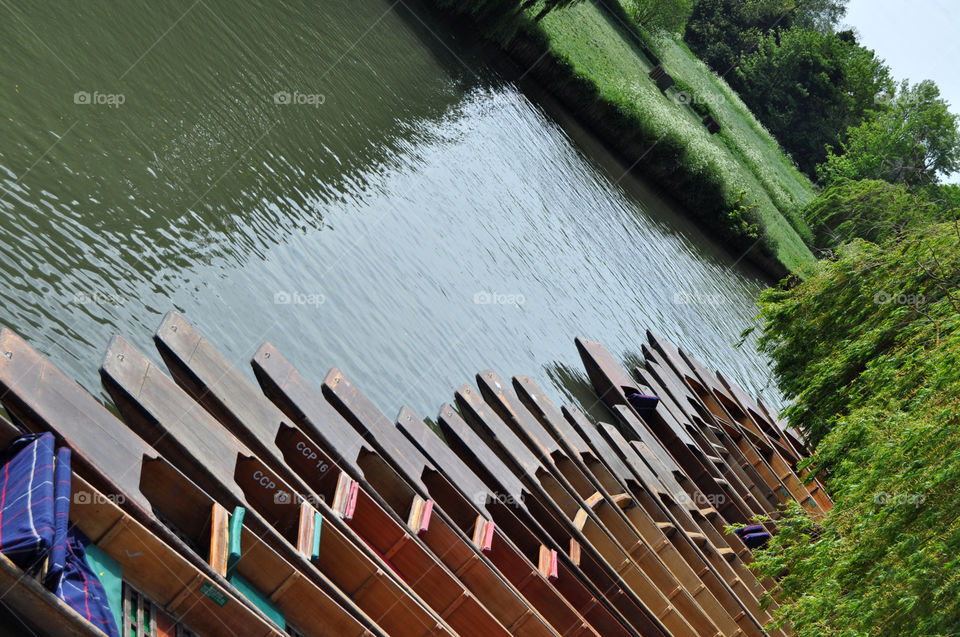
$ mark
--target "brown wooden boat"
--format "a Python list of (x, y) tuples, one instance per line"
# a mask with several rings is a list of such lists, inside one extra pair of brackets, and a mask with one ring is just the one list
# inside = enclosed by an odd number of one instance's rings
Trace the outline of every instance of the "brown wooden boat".
[(734, 440), (772, 488), (785, 498), (794, 498), (815, 515), (822, 515), (823, 510), (781, 454), (782, 444), (772, 441), (762, 429), (738, 406), (735, 398), (713, 373), (701, 363), (648, 331), (648, 337), (652, 346), (664, 356), (717, 420), (731, 433)]
[(644, 542), (636, 541), (625, 547), (607, 527), (600, 515), (608, 518), (606, 510), (596, 511), (579, 498), (565, 480), (542, 465), (528, 445), (507, 426), (468, 384), (456, 391), (457, 402), (465, 416), (488, 445), (507, 462), (512, 463), (514, 471), (534, 497), (555, 510), (558, 516), (575, 531), (582, 551), (594, 551), (675, 635), (717, 635), (722, 634), (713, 622)]
[[(626, 489), (608, 493), (577, 458), (571, 456), (554, 434), (530, 413), (507, 385), (492, 370), (477, 374), (479, 388), (486, 401), (515, 432), (525, 431), (537, 439), (549, 462), (548, 467), (564, 480), (581, 502), (594, 511), (607, 529), (623, 547), (633, 547), (630, 551), (637, 563), (637, 553), (654, 554), (657, 559), (647, 561), (645, 565), (654, 575), (682, 586), (723, 634), (762, 635), (761, 627), (745, 609), (741, 608), (733, 595), (702, 560), (694, 554), (692, 562), (686, 561), (677, 548), (644, 510), (636, 506)], [(539, 388), (530, 387), (540, 396)], [(718, 594), (722, 596), (726, 606), (720, 600)]]
[[(412, 410), (402, 409), (396, 425), (424, 456), (421, 477), (431, 494), (463, 529), (473, 528), (475, 534), (482, 533), (484, 542), (483, 551), (525, 592), (534, 587), (527, 598), (544, 600), (544, 606), (537, 606), (548, 619), (560, 613), (561, 621), (550, 621), (558, 627), (569, 624), (568, 605), (577, 611), (602, 635), (637, 635), (627, 620), (595, 586), (563, 550), (556, 550), (548, 534), (528, 516), (526, 523), (517, 516), (514, 509), (503, 496), (495, 496), (473, 472)], [(551, 557), (550, 571), (542, 567), (545, 554)], [(531, 574), (531, 568), (536, 568), (541, 578)], [(565, 602), (555, 598), (553, 593), (559, 593)], [(537, 560), (536, 567), (531, 562)]]
[(499, 525), (514, 537), (508, 520), (496, 516), (502, 508), (509, 508), (531, 529), (543, 529), (541, 540), (555, 550), (566, 552), (573, 565), (583, 572), (593, 586), (626, 618), (628, 625), (642, 634), (670, 635), (669, 631), (578, 530), (567, 519), (552, 500), (535, 497), (521, 484), (517, 476), (470, 427), (451, 405), (443, 405), (439, 413), (438, 422), (448, 445), (472, 472), (477, 475), (494, 495), (493, 501), (487, 501), (487, 507)]
[(123, 338), (114, 337), (101, 370), (104, 383), (128, 425), (228, 510), (241, 506), (246, 508), (253, 528), (278, 552), (296, 551), (305, 502), (318, 510), (323, 518), (323, 532), (316, 565), (308, 575), (333, 582), (376, 622), (391, 634), (420, 635), (455, 632), (424, 603), (379, 555), (361, 539), (323, 500), (313, 493), (276, 457), (262, 458), (238, 440), (159, 369)]
[[(759, 608), (758, 599), (735, 574), (727, 561), (720, 555), (715, 546), (697, 532), (679, 525), (670, 513), (655, 496), (637, 481), (627, 481), (626, 467), (621, 465), (621, 472), (616, 475), (591, 449), (532, 379), (525, 377), (515, 377), (513, 382), (521, 401), (540, 421), (548, 432), (562, 445), (576, 467), (579, 479), (569, 479), (572, 485), (588, 479), (591, 488), (617, 501), (632, 525), (639, 530), (645, 527), (650, 543), (668, 541), (676, 552), (669, 562), (675, 573), (685, 569), (682, 565), (674, 566), (677, 559), (683, 559), (693, 576), (710, 588), (717, 600), (728, 610), (740, 608), (734, 618), (747, 634), (761, 632), (763, 624), (770, 620), (770, 616)], [(618, 460), (611, 451), (606, 454)]]
[[(202, 550), (205, 526), (209, 534), (209, 512), (197, 516), (197, 509), (185, 510), (178, 495), (202, 492), (74, 382), (41, 357), (10, 330), (0, 331), (0, 348), (11, 355), (0, 360), (0, 378), (4, 405), (19, 424), (31, 431), (52, 431), (74, 450), (73, 474), (91, 488), (90, 501), (102, 504), (122, 503), (122, 507), (111, 506), (97, 524), (80, 529), (123, 565), (129, 549), (133, 555), (149, 556), (157, 560), (139, 559), (127, 569), (132, 585), (164, 608), (177, 601), (176, 615), (200, 634), (244, 634), (253, 626), (270, 624), (257, 607), (238, 592), (222, 574), (181, 539), (187, 535), (178, 528), (176, 533), (156, 517), (155, 510), (176, 517), (178, 511), (189, 513), (184, 518), (197, 530), (195, 546)], [(361, 614), (347, 597), (335, 589), (333, 597), (319, 589), (290, 600), (284, 595), (275, 595), (274, 602), (285, 610), (292, 623), (307, 619), (297, 612), (306, 598), (322, 614), (312, 625), (318, 632), (340, 630), (344, 634), (383, 634), (370, 619)], [(269, 578), (294, 578), (295, 569), (277, 556), (254, 550), (237, 566), (248, 580), (262, 586), (260, 573)], [(260, 541), (246, 531), (241, 545), (256, 548)], [(265, 586), (259, 589), (269, 595), (278, 589)], [(99, 506), (92, 509), (96, 514), (107, 510)], [(169, 571), (163, 564), (181, 565)], [(191, 610), (188, 618), (180, 605)], [(208, 505), (198, 510), (211, 512)], [(296, 586), (290, 593), (301, 593)]]
[[(627, 402), (627, 392), (640, 393), (640, 388), (605, 348), (598, 342), (577, 337), (576, 345), (591, 381), (604, 404), (617, 416), (616, 406), (624, 406), (637, 416), (637, 422), (651, 432), (677, 461), (681, 468), (730, 523), (749, 523), (751, 516), (750, 508), (719, 473), (716, 466), (702, 454), (687, 432), (676, 423), (669, 421), (659, 409), (653, 411), (643, 420)], [(638, 439), (641, 432), (622, 428), (622, 432), (627, 439)], [(618, 418), (615, 424), (619, 427), (629, 427), (629, 424)]]

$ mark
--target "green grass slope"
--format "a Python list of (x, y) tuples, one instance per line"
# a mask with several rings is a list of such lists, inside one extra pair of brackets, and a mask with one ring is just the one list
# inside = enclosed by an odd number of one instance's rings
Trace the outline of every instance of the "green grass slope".
[[(681, 164), (692, 174), (708, 174), (723, 184), (728, 203), (743, 198), (756, 212), (761, 226), (760, 233), (775, 258), (790, 271), (814, 259), (800, 233), (808, 233), (802, 222), (795, 218), (792, 225), (787, 218), (814, 197), (812, 185), (799, 171), (726, 83), (693, 55), (683, 43), (666, 36), (658, 36), (649, 43), (669, 73), (678, 80), (678, 85), (662, 95), (648, 75), (653, 64), (642, 51), (635, 33), (614, 14), (593, 2), (588, 1), (549, 14), (538, 25), (548, 38), (551, 52), (581, 80), (594, 84), (599, 96), (636, 121), (642, 121), (656, 139), (670, 139), (682, 152)], [(709, 134), (690, 103), (692, 99), (706, 106), (723, 128), (717, 136)]]

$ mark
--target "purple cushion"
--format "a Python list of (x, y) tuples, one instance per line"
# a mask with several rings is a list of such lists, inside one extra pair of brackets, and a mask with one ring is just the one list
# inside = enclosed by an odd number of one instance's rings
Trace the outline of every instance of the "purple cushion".
[(17, 439), (0, 458), (0, 551), (22, 569), (28, 570), (37, 566), (45, 558), (53, 543), (54, 535), (54, 482), (53, 477), (54, 437), (51, 433), (25, 435)]
[(68, 530), (65, 563), (55, 594), (89, 622), (110, 637), (119, 637), (119, 633), (104, 590), (98, 578), (86, 561), (86, 552), (85, 548), (89, 541), (78, 528), (72, 527)]
[(66, 561), (69, 519), (69, 511), (71, 492), (71, 452), (69, 448), (63, 447), (56, 452), (54, 471), (54, 537), (45, 582), (47, 587), (53, 590), (57, 587)]

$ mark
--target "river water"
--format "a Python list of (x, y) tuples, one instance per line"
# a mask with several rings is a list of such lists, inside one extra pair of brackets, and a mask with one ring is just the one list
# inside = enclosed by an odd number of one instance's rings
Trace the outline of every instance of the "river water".
[(648, 326), (777, 403), (766, 360), (750, 345), (733, 347), (756, 313), (756, 297), (766, 284), (754, 271), (727, 254), (573, 125), (559, 120), (488, 66), (467, 44), (448, 36), (428, 13), (404, 1), (363, 0), (308, 2), (194, 0), (161, 2), (86, 0), (82, 3), (0, 3), (0, 322), (14, 328), (76, 381), (104, 398), (96, 369), (109, 338), (119, 331), (159, 361), (150, 339), (166, 310), (178, 309), (243, 370), (258, 344), (269, 339), (317, 384), (332, 364), (341, 368), (391, 417), (405, 402), (428, 417), (479, 369), (533, 376), (557, 400), (575, 399), (592, 406), (572, 338), (580, 334), (601, 340), (617, 355), (638, 353)]

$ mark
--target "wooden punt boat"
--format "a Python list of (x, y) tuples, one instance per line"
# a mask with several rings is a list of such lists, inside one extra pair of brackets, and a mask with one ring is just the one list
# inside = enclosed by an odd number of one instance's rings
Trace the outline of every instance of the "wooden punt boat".
[[(348, 500), (353, 511), (347, 522), (394, 564), (402, 564), (419, 586), (432, 588), (447, 598), (439, 601), (457, 605), (455, 619), (472, 622), (472, 628), (483, 628), (490, 616), (470, 616), (467, 611), (477, 608), (477, 600), (464, 593), (459, 582), (443, 581), (445, 573), (432, 558), (424, 560), (422, 541), (440, 550), (449, 568), (477, 586), (484, 596), (501, 595), (497, 609), (512, 613), (509, 627), (516, 634), (548, 634), (553, 632), (487, 565), (468, 545), (458, 544), (460, 537), (446, 525), (441, 513), (424, 500), (385, 463), (378, 460), (378, 455), (274, 349), (267, 343), (254, 356), (255, 371), (274, 397), (284, 406), (296, 410), (290, 417), (305, 429), (291, 427), (283, 422), (284, 415), (258, 391), (210, 347), (196, 348), (189, 365), (183, 361), (172, 363), (183, 368), (177, 375), (192, 377), (197, 392), (218, 405), (216, 410), (223, 418), (272, 424), (278, 446), (289, 464), (318, 494), (339, 505), (333, 507), (343, 513)], [(268, 371), (280, 370), (282, 387), (291, 388), (299, 398), (313, 398), (292, 405)], [(179, 333), (189, 333), (189, 326), (180, 325)], [(296, 377), (296, 385), (290, 385), (291, 375)], [(421, 573), (411, 572), (413, 567), (420, 567)], [(329, 440), (338, 440), (338, 449)], [(431, 569), (425, 578), (421, 572)]]
[(508, 508), (529, 528), (543, 530), (540, 540), (559, 553), (564, 552), (576, 568), (585, 574), (593, 588), (602, 592), (603, 597), (627, 620), (627, 626), (644, 635), (660, 635), (666, 637), (670, 632), (585, 538), (569, 521), (551, 500), (544, 501), (527, 491), (513, 471), (486, 445), (452, 406), (444, 404), (439, 413), (438, 422), (448, 445), (469, 469), (484, 483), (495, 496), (485, 504), (495, 520), (513, 538), (516, 531), (510, 527), (510, 519), (497, 514)]
[[(707, 538), (689, 534), (697, 532), (680, 525), (653, 494), (635, 480), (630, 480), (622, 463), (619, 474), (612, 471), (591, 449), (531, 378), (514, 376), (513, 383), (520, 400), (564, 449), (575, 465), (578, 473), (591, 483), (591, 488), (605, 493), (611, 499), (615, 497), (632, 524), (638, 529), (647, 526), (649, 537), (658, 538), (653, 529), (665, 540), (669, 542), (697, 579), (704, 582), (724, 608), (732, 610), (739, 607), (735, 618), (746, 634), (758, 633), (770, 618), (759, 606), (757, 598), (734, 573), (731, 567)], [(570, 479), (572, 485), (581, 481)], [(612, 460), (620, 462), (614, 455)]]
[[(748, 395), (746, 391), (718, 371), (715, 376), (736, 401), (738, 406), (755, 425), (757, 431), (762, 431), (795, 470), (799, 461), (804, 457), (796, 448), (793, 441), (777, 423), (775, 419), (769, 417), (764, 409)], [(832, 509), (833, 505), (822, 484), (816, 477), (812, 477), (808, 482), (805, 478), (809, 475), (808, 469), (802, 469), (798, 474), (807, 490), (823, 511), (828, 511)]]
[[(736, 400), (719, 381), (714, 374), (694, 358), (677, 349), (648, 330), (648, 337), (654, 349), (660, 352), (671, 363), (708, 409), (728, 429), (740, 434), (740, 439), (733, 435), (734, 439), (775, 492), (780, 484), (780, 495), (785, 498), (793, 497), (815, 515), (822, 515), (823, 510), (800, 480), (778, 449), (778, 443), (772, 442), (763, 431), (737, 405)], [(760, 461), (750, 457), (748, 447), (753, 448)], [(731, 423), (739, 426), (734, 429)]]
[(661, 383), (663, 369), (654, 361), (648, 359), (646, 369), (634, 368), (634, 375), (641, 390), (646, 393), (658, 396), (669, 421), (682, 424), (688, 435), (699, 447), (708, 460), (712, 460), (724, 479), (732, 486), (750, 509), (753, 515), (768, 515), (776, 511), (775, 504), (769, 501), (759, 489), (751, 490), (749, 485), (753, 483), (743, 470), (736, 457), (724, 446), (718, 443), (713, 431), (678, 405), (673, 398), (673, 393)]
[[(164, 565), (157, 559), (168, 558), (172, 573), (199, 575), (200, 571), (190, 564), (183, 564), (185, 559), (160, 542), (144, 527), (122, 511), (116, 503), (94, 488), (80, 476), (73, 472), (71, 490), (74, 495), (70, 523), (90, 536), (95, 545), (120, 564), (125, 581), (130, 585), (132, 576), (142, 591), (158, 600), (170, 587), (156, 575), (164, 570)], [(0, 581), (4, 606), (16, 613), (14, 620), (21, 622), (23, 626), (6, 625), (11, 634), (20, 628), (30, 633), (67, 637), (78, 635), (89, 637), (103, 637), (103, 633), (36, 579), (25, 573), (5, 556), (0, 555)], [(0, 416), (0, 450), (6, 450), (24, 432)], [(200, 622), (207, 631), (216, 628), (213, 614), (201, 605), (189, 619)], [(248, 610), (248, 616), (260, 621), (265, 634), (278, 634), (272, 626)], [(145, 553), (137, 540), (145, 540), (157, 549), (157, 553)], [(172, 598), (187, 601), (192, 595), (182, 587)], [(141, 553), (135, 561), (125, 554), (130, 548), (134, 548), (134, 554)], [(108, 539), (103, 529), (115, 530)], [(75, 497), (82, 492), (83, 498)], [(118, 550), (122, 545), (126, 551)]]
[(779, 517), (778, 507), (782, 501), (765, 482), (759, 473), (725, 431), (714, 419), (712, 415), (700, 401), (694, 396), (689, 388), (660, 357), (657, 353), (644, 346), (643, 351), (646, 361), (645, 369), (636, 368), (634, 372), (637, 378), (651, 387), (656, 392), (659, 388), (664, 394), (658, 394), (668, 408), (673, 408), (683, 416), (702, 436), (748, 489), (763, 512), (772, 517)]
[(504, 423), (469, 385), (464, 385), (456, 393), (457, 402), (465, 416), (482, 438), (502, 459), (510, 464), (527, 489), (546, 506), (554, 508), (556, 514), (574, 530), (582, 551), (594, 551), (623, 581), (675, 635), (719, 635), (723, 634), (645, 543), (638, 541), (625, 548), (595, 511), (574, 493), (573, 488), (543, 465), (526, 443)]
[[(749, 508), (724, 478), (718, 477), (717, 467), (704, 457), (687, 432), (664, 419), (657, 409), (645, 419), (640, 417), (626, 399), (627, 392), (641, 392), (636, 384), (607, 350), (598, 342), (577, 337), (576, 345), (591, 381), (600, 398), (616, 416), (616, 406), (624, 406), (637, 415), (637, 422), (649, 429), (676, 460), (689, 477), (730, 523), (749, 523), (751, 515)], [(622, 430), (626, 439), (639, 439), (640, 431)], [(624, 427), (629, 425), (618, 418), (617, 426)]]
[[(412, 491), (401, 517), (380, 499), (371, 496), (373, 489), (364, 489), (335, 463), (327, 462), (328, 467), (316, 481), (317, 469), (300, 463), (304, 483), (332, 487), (320, 494), (333, 503), (345, 522), (393, 566), (404, 579), (453, 629), (461, 633), (468, 630), (494, 635), (505, 635), (509, 632), (428, 547), (425, 540), (442, 540), (443, 521), (437, 519), (435, 533), (416, 533), (406, 525), (416, 494)], [(154, 338), (168, 365), (187, 390), (210, 406), (211, 413), (243, 439), (274, 440), (277, 453), (285, 462), (304, 456), (297, 448), (310, 440), (295, 440), (297, 431), (291, 432), (284, 414), (234, 368), (219, 351), (176, 313), (169, 313)], [(508, 587), (497, 610), (514, 611), (508, 618), (511, 626), (525, 634), (543, 634), (551, 631)], [(487, 570), (489, 582), (500, 581), (489, 569), (478, 569), (472, 576), (477, 579)], [(396, 474), (393, 489), (409, 488)], [(446, 542), (442, 553), (452, 560), (451, 545)], [(460, 546), (465, 555), (473, 554), (468, 546)], [(386, 480), (391, 472), (384, 473), (382, 462), (381, 473)], [(425, 503), (418, 503), (418, 511), (422, 513)], [(346, 431), (351, 427), (340, 419)], [(335, 474), (338, 483), (330, 485)], [(457, 535), (452, 534), (446, 538), (452, 541)]]
[[(582, 504), (592, 509), (606, 528), (623, 547), (631, 547), (630, 553), (639, 564), (637, 552), (645, 551), (656, 556), (656, 560), (649, 560), (644, 566), (652, 571), (651, 575), (683, 587), (721, 632), (728, 635), (739, 634), (761, 636), (761, 627), (745, 609), (741, 608), (733, 595), (700, 557), (693, 553), (691, 562), (686, 561), (677, 548), (644, 510), (636, 506), (627, 490), (619, 490), (609, 493), (595, 480), (579, 459), (571, 455), (554, 434), (526, 408), (506, 384), (493, 372), (488, 370), (477, 375), (478, 386), (487, 403), (517, 434), (526, 433), (528, 446), (534, 441), (544, 454), (544, 462), (559, 479), (563, 479)], [(530, 387), (541, 396), (539, 388)]]
[[(156, 517), (154, 510), (175, 516), (178, 494), (199, 490), (78, 385), (74, 383), (9, 330), (0, 333), (0, 348), (11, 355), (0, 360), (0, 384), (3, 388), (3, 403), (15, 420), (29, 431), (50, 431), (61, 437), (74, 452), (74, 475), (92, 495), (87, 500), (98, 505), (89, 509), (93, 522), (80, 529), (123, 566), (123, 578), (162, 607), (167, 608), (199, 634), (246, 634), (265, 625), (262, 635), (275, 630), (264, 615), (197, 551), (203, 551), (203, 541), (194, 542), (195, 550)], [(301, 593), (301, 586), (288, 587), (290, 598), (281, 591), (272, 599), (294, 621), (305, 619), (295, 611), (307, 601), (321, 614), (312, 625), (319, 632), (337, 630), (349, 635), (383, 634), (369, 618), (348, 611), (357, 608), (338, 590), (332, 596), (319, 589)], [(259, 586), (258, 571), (286, 581), (296, 572), (289, 563), (264, 551), (252, 551), (237, 568)], [(198, 516), (196, 509), (188, 512), (193, 524), (209, 528), (209, 513)], [(256, 546), (261, 543), (245, 533), (241, 546)], [(277, 588), (262, 587), (267, 594), (278, 593)], [(79, 518), (79, 504), (73, 509)], [(162, 504), (172, 500), (172, 507)]]
[[(433, 497), (465, 531), (472, 527), (475, 536), (482, 540), (484, 553), (531, 599), (544, 600), (537, 608), (549, 619), (559, 615), (558, 619), (550, 621), (556, 628), (570, 624), (568, 607), (583, 616), (599, 634), (606, 636), (638, 635), (627, 620), (593, 584), (563, 550), (555, 550), (548, 534), (531, 520), (523, 522), (501, 496), (495, 496), (462, 460), (409, 408), (403, 408), (395, 425), (421, 453), (423, 466), (421, 478)], [(531, 569), (535, 569), (540, 578), (533, 574)]]
[[(602, 467), (599, 472), (607, 475), (606, 481), (615, 480), (627, 486), (638, 502), (648, 510), (659, 525), (671, 525), (674, 535), (688, 537), (688, 542), (705, 556), (717, 574), (729, 585), (730, 589), (750, 612), (763, 624), (769, 623), (778, 604), (772, 599), (762, 606), (758, 603), (768, 591), (744, 562), (750, 559), (750, 551), (735, 534), (727, 534), (719, 514), (712, 508), (702, 509), (680, 485), (675, 476), (681, 473), (674, 461), (662, 462), (641, 440), (633, 443), (646, 451), (642, 459), (638, 450), (625, 440), (618, 429), (608, 424), (593, 425), (582, 412), (572, 407), (563, 407), (564, 418), (584, 434), (584, 442), (588, 450), (585, 454), (591, 467)], [(776, 584), (770, 580), (768, 587), (772, 591)], [(633, 418), (633, 414), (627, 412), (624, 417)], [(786, 634), (783, 630), (773, 634)]]
[[(702, 506), (696, 496), (696, 487), (679, 467), (676, 462), (649, 431), (639, 428), (641, 439), (628, 442), (623, 438), (618, 429), (609, 425), (601, 425), (601, 430), (612, 446), (617, 447), (621, 446), (621, 440), (638, 455), (676, 500), (686, 505), (690, 513), (698, 522), (704, 530), (704, 535), (719, 545), (724, 538), (742, 562), (747, 563), (753, 561), (751, 552), (737, 535), (727, 533), (727, 524), (713, 506)], [(616, 406), (620, 418), (627, 422), (638, 420), (636, 415), (624, 406)], [(777, 584), (768, 578), (761, 583), (772, 592)], [(705, 519), (706, 524), (701, 523)]]
[(331, 508), (302, 484), (288, 469), (279, 474), (284, 465), (274, 457), (262, 459), (237, 439), (129, 343), (120, 337), (114, 337), (101, 369), (103, 381), (128, 425), (228, 510), (245, 507), (252, 529), (277, 552), (296, 553), (303, 526), (301, 518), (314, 516), (311, 506), (323, 516), (322, 537), (315, 565), (306, 573), (322, 585), (329, 579), (373, 620), (391, 634), (418, 635), (455, 632), (437, 615), (398, 577), (390, 566), (357, 536)]
[[(497, 613), (512, 634), (539, 634), (546, 630), (575, 635), (597, 635), (581, 616), (560, 597), (536, 566), (528, 563), (524, 567), (522, 555), (500, 544), (498, 551), (486, 555), (475, 539), (478, 517), (476, 513), (459, 527), (447, 514), (443, 506), (429, 500), (429, 489), (421, 480), (425, 460), (418, 449), (337, 369), (327, 376), (324, 388), (342, 415), (356, 427), (355, 436), (362, 434), (371, 442), (363, 445), (364, 473), (372, 478), (371, 488), (390, 495), (398, 508), (418, 507), (418, 503), (431, 502), (434, 526), (421, 529), (421, 534), (447, 562), (451, 569), (484, 595), (486, 605)], [(338, 414), (324, 420), (326, 400), (271, 347), (263, 346), (254, 359), (258, 377), (270, 387), (269, 391), (293, 418), (296, 414), (306, 430), (329, 429), (332, 421), (349, 426)], [(497, 570), (496, 562), (512, 575), (513, 579)], [(406, 410), (407, 419), (412, 413)]]
[[(749, 462), (749, 467), (744, 467), (745, 471), (753, 474), (755, 483), (769, 490), (772, 494), (778, 507), (794, 497), (777, 476), (750, 437), (739, 424), (734, 423), (724, 411), (707, 387), (702, 384), (697, 374), (675, 348), (670, 343), (658, 338), (648, 331), (648, 337), (653, 351), (662, 356), (667, 368), (671, 369), (681, 382), (689, 388), (693, 395), (695, 404), (707, 413), (704, 418), (712, 419), (712, 423), (719, 429), (718, 435), (732, 452), (735, 448)], [(645, 349), (645, 355), (651, 356), (650, 352)]]

